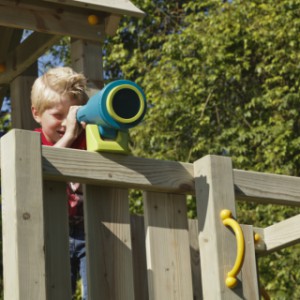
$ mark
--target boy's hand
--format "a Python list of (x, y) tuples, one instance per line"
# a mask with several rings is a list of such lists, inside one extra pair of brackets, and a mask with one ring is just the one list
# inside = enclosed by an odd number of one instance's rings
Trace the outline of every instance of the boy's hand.
[(80, 123), (77, 122), (77, 117), (76, 119), (77, 110), (82, 106), (70, 106), (68, 114), (66, 118), (62, 124), (66, 128), (65, 132), (63, 136), (54, 146), (59, 147), (70, 147), (72, 144), (80, 134), (85, 127), (86, 125), (84, 122)]

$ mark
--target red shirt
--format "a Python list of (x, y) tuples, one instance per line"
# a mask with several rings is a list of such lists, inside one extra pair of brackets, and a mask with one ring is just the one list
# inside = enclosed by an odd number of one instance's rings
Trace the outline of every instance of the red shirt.
[[(67, 186), (67, 190), (68, 202), (70, 222), (73, 224), (77, 224), (83, 221), (83, 202), (82, 204), (83, 198), (82, 193), (80, 185), (78, 186), (74, 189), (72, 184), (70, 182)], [(86, 138), (85, 131), (83, 131), (73, 143), (70, 148), (84, 150), (86, 150)], [(41, 134), (41, 144), (47, 146), (52, 146), (55, 144), (53, 143), (48, 141), (45, 136), (42, 130), (42, 128), (38, 128), (33, 131), (38, 132)]]
[[(78, 137), (73, 143), (70, 148), (77, 149), (86, 150), (86, 138), (85, 131), (82, 131), (80, 135)], [(42, 145), (48, 146), (52, 146), (55, 144), (53, 143), (48, 141), (45, 136), (43, 132), (42, 132), (42, 128), (37, 128), (33, 131), (38, 132), (40, 132), (41, 134), (41, 141)]]

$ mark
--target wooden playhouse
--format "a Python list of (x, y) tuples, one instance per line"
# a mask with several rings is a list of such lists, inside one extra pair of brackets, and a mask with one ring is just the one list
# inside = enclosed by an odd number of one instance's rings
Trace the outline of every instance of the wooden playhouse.
[[(4, 300), (65, 300), (71, 298), (68, 257), (68, 226), (65, 187), (65, 181), (77, 181), (85, 184), (85, 224), (87, 239), (89, 294), (91, 300), (172, 299), (261, 299), (256, 264), (256, 254), (265, 254), (300, 241), (299, 215), (266, 228), (255, 228), (251, 225), (239, 225), (235, 220), (235, 200), (300, 206), (300, 178), (237, 170), (233, 168), (229, 157), (209, 156), (201, 158), (193, 164), (170, 161), (162, 161), (123, 155), (41, 147), (38, 133), (30, 131), (35, 125), (32, 120), (30, 109), (30, 88), (37, 75), (36, 59), (63, 36), (71, 36), (71, 63), (75, 70), (84, 72), (88, 78), (91, 93), (103, 86), (101, 58), (101, 44), (106, 34), (114, 34), (122, 15), (141, 17), (144, 13), (127, 0), (64, 0), (18, 1), (0, 0), (0, 65), (0, 95), (2, 100), (10, 89), (13, 129), (1, 139), (1, 167), (4, 285)], [(144, 216), (133, 216), (129, 215), (128, 192), (132, 188), (143, 190)], [(197, 220), (188, 220), (186, 210), (186, 195), (196, 195)], [(34, 33), (21, 43), (22, 28), (31, 29)], [(97, 24), (91, 26), (87, 20), (90, 15), (97, 16)]]

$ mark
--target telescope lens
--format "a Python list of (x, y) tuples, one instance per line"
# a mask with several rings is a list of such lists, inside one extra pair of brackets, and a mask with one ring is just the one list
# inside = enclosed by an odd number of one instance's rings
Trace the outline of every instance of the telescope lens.
[(128, 119), (132, 118), (136, 116), (140, 109), (140, 101), (139, 97), (137, 93), (131, 89), (127, 88), (123, 88), (116, 92), (113, 98), (112, 105), (114, 112), (120, 117), (124, 119)]

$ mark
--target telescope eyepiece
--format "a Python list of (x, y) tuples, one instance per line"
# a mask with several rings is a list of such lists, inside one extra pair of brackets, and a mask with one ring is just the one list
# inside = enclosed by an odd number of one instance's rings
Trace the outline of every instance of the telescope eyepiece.
[(111, 118), (120, 124), (123, 124), (127, 126), (131, 124), (136, 124), (142, 119), (146, 109), (145, 98), (140, 89), (134, 85), (130, 83), (124, 83), (118, 85), (111, 89), (107, 96), (106, 107), (107, 111)]
[(124, 88), (119, 90), (118, 90), (113, 97), (112, 102), (112, 107), (116, 115), (123, 119), (130, 119), (135, 117), (139, 112), (141, 104), (140, 102), (139, 95), (133, 90), (129, 88)]

